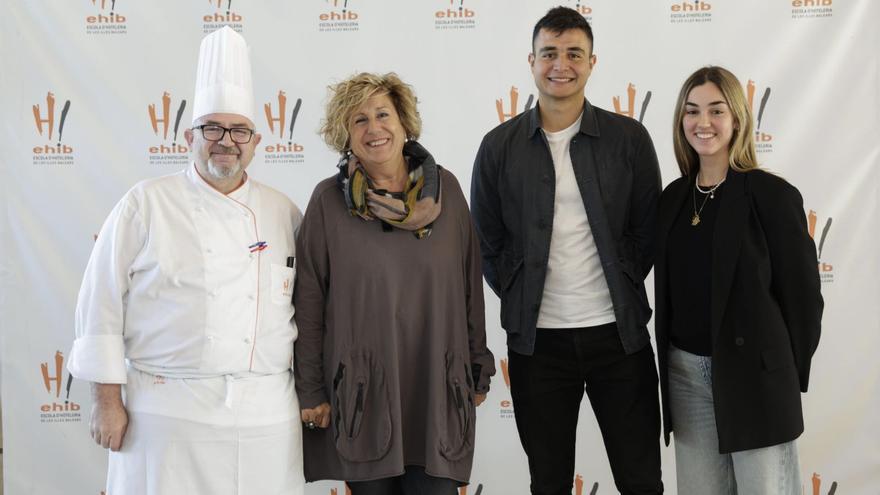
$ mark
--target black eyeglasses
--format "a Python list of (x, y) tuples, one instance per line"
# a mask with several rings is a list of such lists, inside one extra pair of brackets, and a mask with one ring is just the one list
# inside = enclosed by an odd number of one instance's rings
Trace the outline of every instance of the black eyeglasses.
[(199, 129), (206, 140), (214, 142), (221, 141), (227, 132), (229, 133), (232, 141), (238, 144), (246, 144), (251, 140), (255, 132), (254, 130), (242, 127), (228, 128), (212, 124), (204, 124), (206, 125), (195, 126), (194, 129)]

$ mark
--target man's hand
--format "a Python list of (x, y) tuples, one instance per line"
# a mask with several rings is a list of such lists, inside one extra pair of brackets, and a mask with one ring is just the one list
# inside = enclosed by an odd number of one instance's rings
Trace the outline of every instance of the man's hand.
[(121, 393), (121, 384), (108, 384), (92, 383), (92, 392), (93, 404), (89, 424), (91, 437), (104, 448), (108, 448), (112, 451), (120, 451), (128, 424), (128, 415), (122, 402)]
[(311, 423), (320, 428), (325, 428), (329, 426), (330, 422), (331, 407), (329, 403), (325, 402), (311, 409), (301, 409), (301, 416), (302, 422), (308, 425)]
[(483, 403), (486, 398), (486, 394), (475, 394), (475, 405), (478, 407)]

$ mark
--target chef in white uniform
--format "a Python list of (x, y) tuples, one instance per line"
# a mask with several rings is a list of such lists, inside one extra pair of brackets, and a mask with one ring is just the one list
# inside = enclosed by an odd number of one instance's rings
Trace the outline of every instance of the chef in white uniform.
[(228, 494), (303, 494), (300, 412), (291, 367), (296, 331), (292, 301), (295, 259), (294, 236), (301, 221), (301, 212), (285, 195), (251, 179), (245, 171), (261, 138), (254, 130), (254, 103), (248, 47), (244, 39), (227, 26), (205, 37), (200, 48), (192, 126), (184, 134), (192, 151), (193, 165), (178, 173), (136, 184), (114, 208), (100, 231), (85, 272), (76, 309), (76, 336), (68, 366), (74, 377), (92, 382), (94, 405), (90, 420), (92, 438), (110, 451), (107, 491), (109, 495)]

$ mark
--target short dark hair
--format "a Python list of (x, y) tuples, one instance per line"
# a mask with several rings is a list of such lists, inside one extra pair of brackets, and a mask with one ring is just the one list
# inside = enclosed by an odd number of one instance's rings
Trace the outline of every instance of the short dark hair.
[(536, 23), (533, 30), (532, 43), (532, 48), (534, 51), (534, 43), (541, 29), (544, 29), (558, 35), (568, 30), (574, 29), (578, 29), (584, 32), (590, 43), (590, 50), (592, 54), (593, 42), (593, 33), (590, 25), (586, 19), (575, 10), (567, 7), (559, 6), (551, 9)]

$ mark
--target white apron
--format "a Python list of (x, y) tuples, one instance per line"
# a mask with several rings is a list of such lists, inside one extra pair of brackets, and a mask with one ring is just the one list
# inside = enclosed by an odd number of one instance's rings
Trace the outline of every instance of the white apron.
[(130, 369), (125, 387), (129, 424), (121, 451), (110, 453), (106, 495), (303, 495), (304, 489), (299, 408), (291, 373), (237, 379), (222, 377), (203, 379), (178, 379), (166, 378)]

